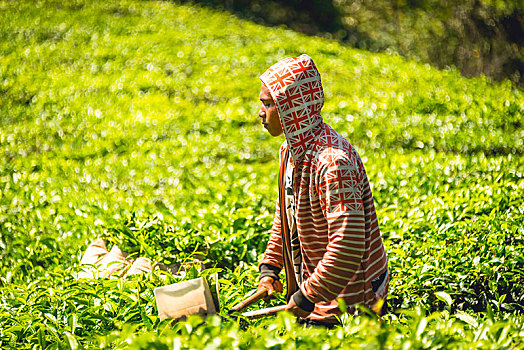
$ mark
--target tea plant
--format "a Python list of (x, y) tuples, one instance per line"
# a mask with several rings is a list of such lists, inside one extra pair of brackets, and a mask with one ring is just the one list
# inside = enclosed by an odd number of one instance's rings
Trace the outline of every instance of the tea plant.
[[(307, 37), (282, 28), (267, 28), (189, 3), (126, 0), (99, 1), (0, 1), (0, 241), (0, 348), (203, 348), (207, 346), (242, 348), (342, 347), (497, 348), (523, 347), (524, 228), (523, 92), (508, 82), (494, 84), (483, 78), (466, 79), (453, 70), (441, 71), (390, 55), (355, 50), (324, 39)], [(388, 253), (391, 278), (389, 305), (393, 313), (382, 319), (345, 315), (342, 326), (330, 331), (301, 328), (287, 314), (248, 323), (226, 319), (226, 311), (257, 287), (257, 263), (266, 246), (277, 194), (278, 148), (283, 138), (271, 138), (264, 131), (257, 116), (260, 73), (280, 58), (305, 52), (312, 56), (321, 72), (326, 96), (323, 118), (346, 137), (360, 152), (372, 185), (381, 228)], [(192, 319), (172, 325), (158, 320), (152, 293), (154, 287), (216, 272), (219, 267), (222, 318)], [(180, 270), (173, 275), (157, 271), (134, 280), (116, 279), (89, 280), (76, 278), (82, 252), (95, 237), (102, 237), (134, 256), (148, 256), (158, 264), (177, 265)], [(200, 272), (191, 263), (195, 258), (202, 267)], [(282, 296), (269, 305), (283, 303)]]

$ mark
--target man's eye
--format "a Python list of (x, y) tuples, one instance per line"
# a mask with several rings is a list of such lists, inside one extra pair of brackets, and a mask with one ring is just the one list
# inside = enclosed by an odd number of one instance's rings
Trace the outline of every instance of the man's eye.
[(272, 106), (269, 104), (264, 104), (265, 108), (268, 109)]

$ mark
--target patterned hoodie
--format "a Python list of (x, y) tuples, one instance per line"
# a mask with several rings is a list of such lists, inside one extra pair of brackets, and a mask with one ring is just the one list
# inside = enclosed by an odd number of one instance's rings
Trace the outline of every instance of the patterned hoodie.
[(268, 69), (260, 78), (269, 90), (277, 108), (286, 139), (280, 147), (280, 168), (279, 187), (283, 186), (283, 180), (288, 159), (293, 167), (293, 189), (296, 226), (300, 243), (301, 263), (301, 285), (297, 286), (297, 279), (294, 273), (289, 234), (285, 210), (281, 212), (283, 193), (281, 189), (268, 245), (260, 264), (262, 275), (277, 275), (285, 266), (288, 298), (292, 296), (298, 305), (308, 303), (313, 311), (307, 318), (314, 321), (333, 322), (340, 313), (337, 298), (343, 298), (350, 313), (358, 303), (373, 309), (379, 299), (386, 299), (388, 288), (387, 259), (380, 232), (369, 182), (360, 156), (350, 143), (323, 121), (320, 112), (323, 106), (324, 98), (320, 75), (311, 58), (306, 55), (284, 59)]

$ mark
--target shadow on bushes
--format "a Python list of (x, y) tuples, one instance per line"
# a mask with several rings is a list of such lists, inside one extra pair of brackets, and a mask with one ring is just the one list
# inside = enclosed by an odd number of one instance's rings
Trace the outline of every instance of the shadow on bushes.
[(524, 41), (524, 9), (515, 2), (492, 3), (486, 0), (469, 0), (453, 3), (443, 0), (377, 0), (373, 1), (355, 0), (334, 0), (330, 1), (314, 0), (275, 0), (271, 1), (253, 0), (200, 0), (195, 2), (201, 5), (231, 12), (235, 15), (265, 25), (274, 26), (283, 25), (300, 32), (338, 40), (344, 44), (375, 52), (386, 51), (395, 52), (409, 59), (427, 62), (439, 68), (455, 66), (466, 76), (477, 76), (481, 74), (496, 80), (508, 79), (519, 85), (524, 87), (524, 56), (522, 52)]
[[(197, 3), (201, 5), (230, 12), (238, 17), (250, 20), (256, 23), (271, 26), (275, 26), (284, 25), (293, 30), (310, 35), (314, 35), (344, 41), (350, 36), (357, 34), (357, 29), (353, 28), (349, 32), (342, 22), (341, 13), (336, 5), (331, 1), (313, 0), (307, 0), (303, 1), (297, 0), (278, 0), (268, 1), (256, 0), (252, 1), (248, 0), (209, 0), (191, 1), (181, 0), (182, 3)], [(358, 33), (360, 37), (366, 35), (363, 33)]]

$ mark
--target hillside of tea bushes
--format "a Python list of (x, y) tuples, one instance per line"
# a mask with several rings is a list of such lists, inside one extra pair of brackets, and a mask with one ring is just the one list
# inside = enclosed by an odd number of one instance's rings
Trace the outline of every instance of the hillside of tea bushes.
[[(524, 157), (523, 92), (507, 82), (494, 84), (484, 78), (465, 79), (455, 70), (441, 71), (390, 55), (370, 53), (340, 46), (336, 42), (303, 36), (283, 28), (267, 28), (221, 13), (189, 4), (155, 1), (0, 1), (0, 329), (0, 349), (159, 348), (358, 348), (524, 348)], [(259, 74), (281, 58), (308, 52), (320, 69), (325, 90), (324, 119), (350, 141), (360, 152), (371, 182), (391, 272), (389, 307), (393, 312), (384, 317), (343, 315), (342, 326), (330, 331), (302, 328), (288, 314), (247, 323), (213, 316), (204, 323), (197, 317), (172, 325), (158, 319), (152, 288), (218, 271), (222, 314), (257, 286), (257, 262), (267, 242), (276, 197), (278, 149), (283, 137), (271, 138), (262, 127), (258, 115)], [(159, 271), (133, 279), (77, 279), (82, 251), (98, 236), (132, 254), (147, 256), (159, 263), (187, 266), (174, 276)], [(187, 264), (198, 256), (202, 264)]]

